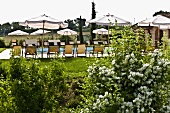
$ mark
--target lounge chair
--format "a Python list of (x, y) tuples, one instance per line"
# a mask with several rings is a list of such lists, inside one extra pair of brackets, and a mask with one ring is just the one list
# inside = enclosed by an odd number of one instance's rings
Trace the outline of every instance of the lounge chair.
[(14, 45), (12, 49), (12, 56), (22, 56), (22, 47), (20, 46)]
[(26, 46), (25, 51), (25, 59), (27, 55), (32, 55), (34, 57), (35, 55), (35, 59), (37, 54), (36, 47), (37, 46)]
[(50, 58), (50, 54), (55, 54), (55, 56), (59, 54), (59, 46), (50, 46), (48, 47), (47, 58)]
[(86, 45), (84, 44), (79, 44), (77, 47), (77, 58), (80, 54), (84, 54), (86, 58)]
[(93, 52), (93, 56), (96, 52), (97, 54), (97, 58), (99, 53), (101, 53), (102, 57), (103, 55), (104, 47), (102, 46), (96, 46), (98, 45), (94, 46)]
[(63, 53), (63, 57), (64, 55), (66, 58), (66, 54), (71, 54), (73, 58), (74, 56), (73, 45), (65, 45), (65, 49)]

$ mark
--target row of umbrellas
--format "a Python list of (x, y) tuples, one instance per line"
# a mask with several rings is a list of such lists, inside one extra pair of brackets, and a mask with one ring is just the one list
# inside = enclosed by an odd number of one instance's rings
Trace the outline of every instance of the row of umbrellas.
[[(45, 15), (41, 15), (41, 16), (29, 19), (24, 22), (20, 22), (20, 25), (25, 26), (33, 27), (34, 28), (39, 28), (43, 30), (39, 30), (31, 34), (32, 35), (48, 33), (49, 31), (43, 29), (52, 29), (67, 28), (68, 26), (68, 24), (58, 20), (50, 17), (44, 14)], [(109, 15), (105, 15), (102, 17), (98, 18), (87, 21), (87, 23), (96, 23), (97, 25), (112, 26), (116, 25), (116, 24), (120, 26), (123, 25), (131, 25), (131, 23), (130, 22), (120, 18), (113, 15), (107, 14)], [(170, 19), (166, 17), (159, 15), (156, 16), (152, 18), (146, 19), (142, 21), (137, 23), (139, 27), (140, 26), (159, 26), (161, 30), (162, 29), (166, 29), (170, 28)], [(77, 32), (74, 31), (69, 29), (65, 29), (57, 32), (58, 34), (67, 35), (77, 35)], [(93, 33), (104, 34), (110, 34), (108, 30), (101, 28), (103, 29), (94, 30)], [(22, 34), (27, 35), (27, 33), (25, 33), (22, 31), (14, 31), (13, 33), (9, 33), (9, 35), (13, 35), (15, 34), (19, 35)]]
[[(29, 19), (24, 22), (21, 22), (20, 25), (24, 26), (28, 26), (34, 28), (38, 28), (43, 30), (43, 35), (45, 32), (44, 28), (45, 29), (52, 29), (67, 28), (68, 26), (68, 24), (63, 22), (63, 21), (58, 20), (44, 14), (44, 15), (39, 16), (34, 18)], [(109, 26), (120, 25), (131, 25), (131, 22), (125, 20), (117, 17), (113, 15), (107, 14), (109, 15), (105, 15), (102, 17), (98, 18), (89, 20), (89, 21), (86, 22), (89, 23), (96, 23), (98, 25), (105, 25), (109, 27)], [(170, 19), (162, 16), (156, 16), (156, 17), (149, 19), (144, 20), (138, 23), (139, 24), (144, 24), (155, 25), (160, 27), (160, 25), (166, 26), (170, 24)], [(108, 29), (108, 31), (105, 30), (105, 34), (107, 31), (109, 35), (110, 34)], [(60, 33), (63, 31), (58, 31), (58, 33)], [(100, 31), (93, 31), (95, 33)], [(42, 36), (42, 40), (43, 42), (43, 38)], [(101, 30), (104, 31), (104, 29)], [(43, 49), (43, 44), (42, 47)], [(43, 58), (43, 53), (42, 56)], [(103, 31), (102, 33), (104, 33)]]
[[(64, 29), (56, 32), (59, 34), (62, 35), (77, 35), (77, 32), (70, 29)], [(29, 33), (19, 30), (15, 30), (17, 31), (14, 31), (8, 34), (9, 35), (29, 35)], [(30, 34), (31, 35), (37, 35), (49, 33), (51, 31), (45, 30), (40, 29)]]
[[(56, 32), (59, 34), (62, 35), (77, 35), (77, 32), (70, 29), (64, 29)], [(108, 30), (103, 28), (101, 28), (99, 29), (93, 30), (93, 33), (98, 34), (108, 34)], [(9, 35), (29, 35), (29, 33), (19, 30), (15, 30), (17, 31), (14, 31), (8, 34)], [(31, 35), (38, 35), (43, 34), (44, 31), (44, 34), (51, 32), (47, 30), (42, 31), (44, 30), (40, 29), (30, 34)]]
[[(120, 26), (131, 25), (131, 22), (125, 20), (120, 18), (113, 15), (107, 14), (109, 15), (105, 15), (102, 17), (98, 18), (89, 20), (89, 21), (86, 22), (89, 23), (96, 23), (98, 25), (113, 26), (117, 25), (116, 24)], [(156, 16), (154, 16), (154, 17), (143, 20), (137, 23), (138, 26), (156, 26), (160, 28), (161, 29), (170, 29), (170, 18), (164, 17), (166, 16), (158, 15)]]

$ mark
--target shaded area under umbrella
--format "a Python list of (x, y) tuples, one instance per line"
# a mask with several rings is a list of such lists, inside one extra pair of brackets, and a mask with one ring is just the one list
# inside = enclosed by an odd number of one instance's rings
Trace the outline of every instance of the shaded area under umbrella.
[[(59, 34), (65, 36), (72, 36), (70, 35), (76, 36), (78, 33), (76, 31), (69, 29), (64, 29), (56, 32)], [(66, 40), (66, 44), (68, 41), (69, 40)]]
[(43, 57), (43, 45), (44, 33), (44, 29), (55, 29), (64, 28), (68, 27), (68, 24), (64, 23), (64, 22), (51, 17), (44, 14), (44, 15), (39, 16), (34, 18), (29, 19), (24, 22), (21, 22), (20, 25), (24, 26), (28, 26), (34, 28), (41, 28), (43, 30), (42, 45), (42, 59)]
[[(127, 25), (131, 25), (131, 22), (128, 21), (120, 18), (113, 15), (107, 14), (109, 15), (105, 15), (101, 17), (89, 20), (89, 21), (86, 22), (89, 23), (96, 23), (98, 25), (108, 26), (108, 34), (111, 34), (109, 32), (109, 26), (116, 26), (117, 25), (122, 26)], [(109, 35), (108, 36), (108, 43), (109, 41)]]

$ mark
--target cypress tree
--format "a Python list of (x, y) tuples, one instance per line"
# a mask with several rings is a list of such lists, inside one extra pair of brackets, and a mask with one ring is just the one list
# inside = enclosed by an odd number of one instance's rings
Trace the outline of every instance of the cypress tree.
[[(90, 19), (95, 19), (96, 17), (95, 4), (93, 0), (92, 5), (92, 18)], [(95, 35), (92, 31), (96, 29), (96, 25), (97, 24), (93, 23), (91, 25), (91, 31), (92, 41), (95, 37)]]
[(79, 34), (80, 42), (83, 43), (84, 42), (83, 38), (82, 29), (82, 20), (80, 15), (79, 24)]

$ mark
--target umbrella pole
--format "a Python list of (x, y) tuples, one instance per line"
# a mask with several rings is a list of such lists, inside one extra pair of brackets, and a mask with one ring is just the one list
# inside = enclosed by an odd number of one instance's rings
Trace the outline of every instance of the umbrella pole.
[(41, 54), (43, 59), (43, 45), (44, 33), (44, 27), (45, 21), (43, 21), (43, 31), (42, 44), (42, 53)]

